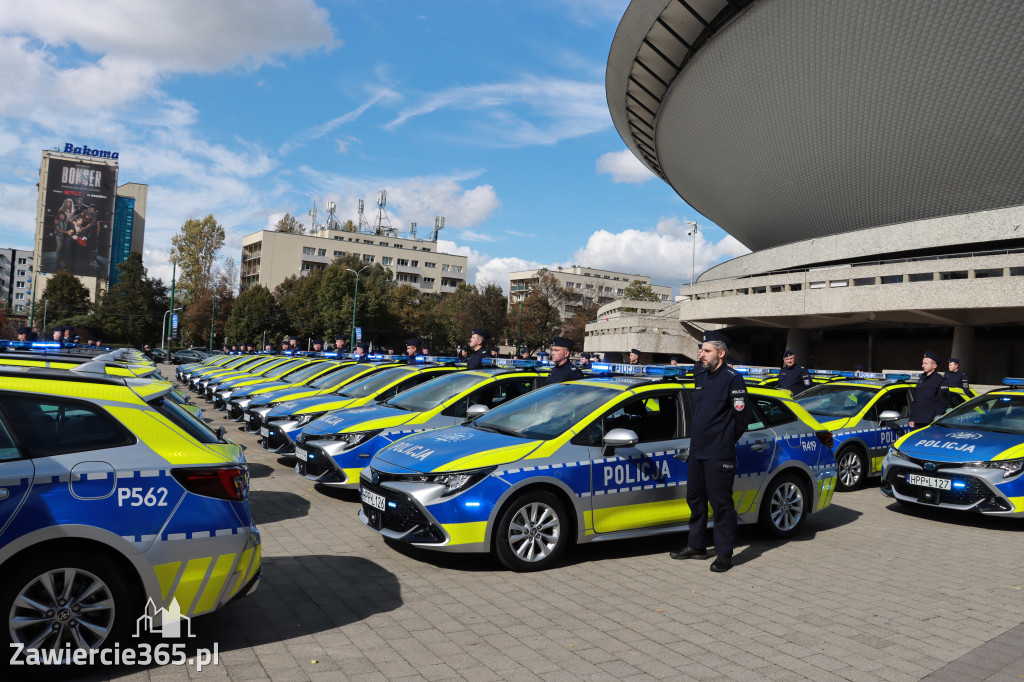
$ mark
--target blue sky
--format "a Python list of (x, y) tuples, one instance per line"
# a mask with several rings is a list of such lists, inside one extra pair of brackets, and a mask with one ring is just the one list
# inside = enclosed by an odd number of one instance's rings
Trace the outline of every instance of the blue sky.
[(169, 241), (186, 219), (212, 213), (228, 230), (223, 256), (238, 260), (243, 235), (272, 226), (286, 211), (306, 222), (313, 203), (337, 202), (339, 219), (355, 219), (357, 199), (364, 198), (371, 223), (378, 189), (387, 188), (390, 222), (403, 233), (414, 220), (424, 234), (438, 214), (446, 217), (440, 248), (469, 255), (470, 281), (507, 284), (507, 272), (528, 267), (577, 264), (651, 275), (655, 282), (676, 287), (689, 280), (692, 243), (685, 220), (695, 220), (703, 227), (697, 243), (697, 271), (747, 250), (702, 217), (631, 156), (612, 125), (605, 98), (604, 69), (613, 34), (628, 2), (618, 0), (396, 1), (235, 0), (166, 2), (143, 0), (0, 2), (0, 246), (32, 248), (40, 152), (69, 143), (120, 151), (119, 181), (150, 185), (144, 259), (152, 274), (170, 280)]

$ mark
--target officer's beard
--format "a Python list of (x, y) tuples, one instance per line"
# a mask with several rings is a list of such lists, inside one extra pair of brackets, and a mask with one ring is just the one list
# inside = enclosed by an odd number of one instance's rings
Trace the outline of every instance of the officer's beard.
[(714, 358), (709, 358), (701, 362), (706, 371), (711, 372), (717, 370), (724, 360), (716, 357)]

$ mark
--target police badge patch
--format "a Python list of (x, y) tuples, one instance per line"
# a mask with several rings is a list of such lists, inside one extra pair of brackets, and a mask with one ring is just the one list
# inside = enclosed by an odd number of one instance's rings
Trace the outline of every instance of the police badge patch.
[(810, 386), (812, 382), (811, 381), (810, 377), (803, 377), (803, 382), (805, 386)]
[(744, 409), (745, 403), (744, 399), (742, 397), (738, 397), (733, 399), (733, 404), (734, 408), (738, 411), (742, 411)]

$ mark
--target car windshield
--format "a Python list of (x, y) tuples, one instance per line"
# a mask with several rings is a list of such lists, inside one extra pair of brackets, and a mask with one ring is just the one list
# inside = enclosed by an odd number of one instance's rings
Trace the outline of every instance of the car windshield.
[(307, 366), (301, 367), (290, 372), (282, 377), (282, 379), (292, 383), (303, 383), (326, 369), (328, 365), (322, 362), (315, 362)]
[(366, 369), (365, 365), (351, 365), (347, 366), (341, 366), (314, 380), (309, 386), (316, 389), (329, 389), (340, 385), (348, 381), (353, 377), (358, 376)]
[(840, 418), (853, 416), (862, 410), (880, 389), (872, 386), (859, 386), (824, 384), (810, 388), (794, 398), (799, 405), (816, 417)]
[(1024, 395), (997, 394), (986, 394), (963, 403), (940, 418), (932, 425), (953, 428), (965, 428), (996, 431), (1017, 434), (1024, 434)]
[(569, 383), (558, 383), (524, 395), (513, 401), (495, 408), (473, 422), (472, 427), (525, 438), (546, 440), (559, 436), (620, 392), (617, 388)]
[(483, 377), (477, 374), (470, 374), (458, 372), (433, 379), (399, 394), (385, 403), (396, 408), (411, 411), (421, 412), (433, 409), (448, 399), (467, 390), (476, 385), (488, 381), (491, 377)]
[(199, 442), (208, 444), (224, 442), (216, 432), (209, 428), (206, 424), (183, 409), (171, 399), (162, 396), (148, 402), (152, 407)]
[(334, 392), (342, 396), (354, 398), (361, 398), (373, 395), (382, 390), (394, 382), (411, 374), (414, 370), (402, 367), (387, 370), (359, 380)]
[(292, 360), (275, 367), (262, 375), (268, 378), (277, 378), (290, 371), (298, 366), (303, 364), (303, 360)]

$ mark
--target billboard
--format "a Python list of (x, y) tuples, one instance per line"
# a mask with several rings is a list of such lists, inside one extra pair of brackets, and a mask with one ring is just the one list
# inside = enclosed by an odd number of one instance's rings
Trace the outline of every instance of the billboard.
[(40, 247), (40, 270), (44, 273), (54, 273), (64, 269), (74, 275), (104, 278), (109, 276), (112, 227), (117, 181), (117, 163), (101, 162), (44, 152), (41, 167), (40, 197), (42, 222), (37, 229), (41, 230)]

